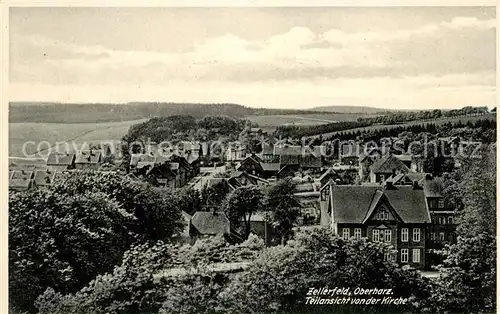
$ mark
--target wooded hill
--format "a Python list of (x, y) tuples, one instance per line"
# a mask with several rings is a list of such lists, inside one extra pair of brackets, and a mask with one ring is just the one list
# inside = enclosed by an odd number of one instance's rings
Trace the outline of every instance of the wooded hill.
[(203, 117), (207, 115), (216, 116), (242, 117), (252, 115), (294, 115), (317, 114), (322, 112), (310, 110), (273, 109), (259, 108), (252, 108), (236, 104), (227, 104), (175, 103), (134, 102), (123, 104), (110, 104), (102, 103), (80, 104), (12, 102), (9, 105), (9, 123), (25, 122), (68, 123), (79, 123), (102, 122), (125, 121), (144, 119), (155, 117), (178, 115), (189, 115), (195, 117)]

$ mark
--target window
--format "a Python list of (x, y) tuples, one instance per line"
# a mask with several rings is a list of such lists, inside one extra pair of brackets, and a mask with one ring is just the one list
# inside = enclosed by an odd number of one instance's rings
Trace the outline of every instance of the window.
[(453, 218), (454, 217), (448, 217), (448, 224), (453, 224), (454, 223)]
[(433, 232), (431, 234), (431, 240), (434, 241), (436, 240), (436, 234), (437, 233)]
[(386, 231), (385, 229), (385, 242), (391, 242), (391, 230), (387, 229)]
[(373, 242), (379, 242), (380, 240), (379, 230), (378, 229), (374, 229), (372, 232), (372, 238)]
[(420, 263), (420, 249), (413, 249), (412, 254), (412, 259), (413, 263)]
[(403, 228), (401, 231), (401, 241), (404, 242), (408, 242), (408, 228)]
[(401, 249), (401, 262), (403, 263), (407, 263), (408, 261), (408, 249)]
[(439, 235), (439, 239), (440, 241), (444, 241), (445, 239), (445, 233), (444, 232), (440, 232)]
[(388, 220), (389, 218), (389, 213), (387, 209), (383, 207), (382, 206), (376, 214), (375, 217), (376, 220)]
[(343, 238), (344, 240), (348, 240), (350, 235), (349, 228), (343, 228)]
[(439, 218), (439, 224), (446, 224), (446, 218), (441, 216)]
[(414, 229), (413, 230), (413, 242), (420, 242), (420, 229), (416, 228)]
[(444, 208), (444, 201), (442, 198), (438, 200), (438, 204), (439, 208)]
[(354, 231), (354, 235), (356, 239), (360, 239), (361, 237), (361, 228), (355, 228)]

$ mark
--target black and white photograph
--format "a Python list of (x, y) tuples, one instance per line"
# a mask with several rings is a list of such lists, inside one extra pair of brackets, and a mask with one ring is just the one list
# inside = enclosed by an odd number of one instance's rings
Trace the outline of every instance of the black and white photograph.
[(8, 314), (204, 314), (443, 313), (496, 313), (497, 309), (497, 172), (496, 71), (497, 21), (495, 4), (462, 6), (385, 5), (381, 6), (308, 4), (251, 6), (241, 5), (137, 6), (75, 5), (2, 5), (7, 36), (3, 42), (7, 55), (5, 106), (8, 134), (8, 218), (8, 277)]

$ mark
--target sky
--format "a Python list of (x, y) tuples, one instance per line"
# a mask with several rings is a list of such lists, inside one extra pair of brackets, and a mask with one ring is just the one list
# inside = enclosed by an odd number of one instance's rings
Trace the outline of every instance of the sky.
[(317, 106), (360, 105), (392, 109), (459, 108), (467, 105), (496, 106), (496, 17), (494, 7), (401, 7), (367, 8), (362, 7), (270, 8), (25, 8), (10, 8), (9, 101), (101, 102), (120, 103), (140, 101), (223, 103), (236, 103), (253, 107), (306, 109)]

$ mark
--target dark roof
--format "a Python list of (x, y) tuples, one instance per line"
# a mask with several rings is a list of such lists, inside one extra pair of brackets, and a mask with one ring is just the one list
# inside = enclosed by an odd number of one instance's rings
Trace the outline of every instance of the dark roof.
[(67, 153), (61, 153), (53, 152), (49, 154), (49, 155), (46, 162), (47, 166), (68, 166), (72, 165), (75, 159), (75, 155), (74, 153), (70, 153), (66, 154)]
[(395, 170), (398, 170), (404, 172), (409, 172), (409, 168), (400, 160), (398, 158), (391, 154), (386, 154), (378, 160), (374, 162), (374, 163), (371, 168), (371, 170), (375, 173), (392, 173), (394, 169)]
[(280, 163), (267, 163), (261, 162), (260, 164), (263, 170), (263, 171), (276, 172), (280, 171)]
[(205, 235), (214, 235), (225, 234), (230, 232), (230, 222), (225, 213), (221, 212), (214, 212), (216, 213), (208, 212), (202, 212), (198, 211), (192, 216), (191, 220), (191, 224), (200, 234)]
[(80, 163), (87, 164), (92, 164), (99, 163), (101, 158), (101, 151), (91, 150), (81, 150), (83, 151), (79, 151), (76, 155), (75, 163), (82, 164)]
[(375, 197), (386, 197), (390, 204), (404, 223), (430, 223), (430, 217), (424, 193), (422, 189), (415, 189), (409, 186), (398, 186), (391, 189), (384, 189), (379, 186), (340, 185), (339, 185), (333, 185), (333, 205), (335, 221), (338, 223), (362, 223), (371, 207)]
[(442, 187), (436, 180), (430, 179), (426, 179), (421, 181), (421, 184), (423, 188), (424, 193), (426, 197), (442, 197), (441, 191)]
[(302, 155), (302, 146), (294, 145), (286, 145), (284, 146), (275, 146), (274, 149), (274, 154), (284, 156), (284, 155), (291, 156), (298, 156)]
[(308, 155), (310, 156), (306, 156), (301, 159), (300, 164), (301, 167), (312, 168), (321, 168), (322, 164), (321, 157), (316, 157), (312, 155)]
[(43, 170), (37, 170), (34, 177), (34, 181), (37, 186), (47, 186), (52, 184), (56, 173), (55, 171)]
[(298, 165), (299, 163), (299, 155), (280, 155), (280, 163), (283, 165)]

